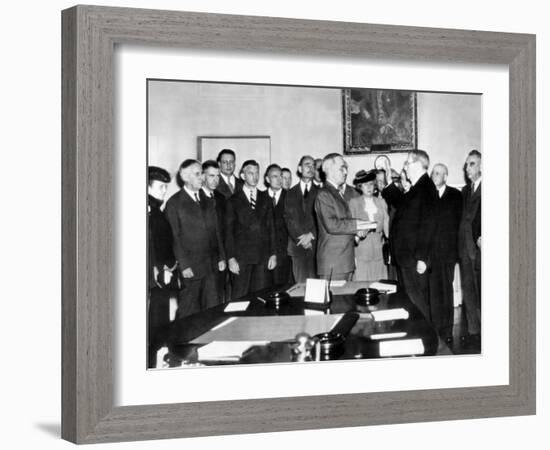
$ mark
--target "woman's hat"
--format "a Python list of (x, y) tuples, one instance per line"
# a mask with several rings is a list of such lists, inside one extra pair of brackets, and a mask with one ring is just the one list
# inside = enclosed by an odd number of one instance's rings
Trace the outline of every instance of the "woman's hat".
[(368, 172), (364, 170), (359, 170), (355, 175), (355, 179), (354, 177), (353, 184), (356, 186), (360, 184), (376, 180), (376, 172), (373, 170), (368, 171)]

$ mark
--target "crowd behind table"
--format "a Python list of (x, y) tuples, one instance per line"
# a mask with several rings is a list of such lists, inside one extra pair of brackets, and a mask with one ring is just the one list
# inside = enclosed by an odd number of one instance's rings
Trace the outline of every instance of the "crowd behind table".
[[(451, 343), (454, 311), (453, 288), (455, 265), (459, 263), (463, 306), (467, 324), (467, 333), (461, 337), (464, 345), (480, 345), (481, 246), (481, 153), (474, 149), (468, 153), (463, 167), (466, 183), (461, 191), (447, 185), (448, 168), (441, 162), (431, 165), (429, 155), (423, 150), (410, 150), (402, 169), (398, 173), (386, 157), (377, 169), (358, 171), (352, 180), (342, 154), (332, 153), (321, 159), (306, 154), (298, 160), (296, 169), (297, 183), (292, 185), (293, 172), (274, 163), (263, 169), (255, 160), (244, 161), (237, 172), (237, 156), (232, 149), (222, 149), (216, 159), (202, 162), (192, 159), (183, 160), (175, 174), (180, 190), (164, 202), (171, 176), (166, 169), (150, 166), (148, 172), (149, 250), (149, 361), (153, 360), (157, 350), (163, 345), (170, 322), (169, 307), (171, 294), (176, 291), (178, 300), (177, 317), (181, 318), (268, 287), (304, 282), (309, 278), (364, 281), (395, 279), (447, 343)], [(267, 189), (258, 189), (261, 180)]]

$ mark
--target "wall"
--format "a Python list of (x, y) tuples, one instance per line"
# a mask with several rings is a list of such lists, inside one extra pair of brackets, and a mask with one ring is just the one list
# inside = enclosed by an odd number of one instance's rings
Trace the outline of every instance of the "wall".
[[(315, 157), (322, 157), (331, 152), (342, 152), (343, 142), (342, 109), (341, 90), (329, 89), (276, 86), (234, 85), (165, 81), (151, 81), (149, 87), (149, 164), (167, 168), (173, 174), (183, 159), (197, 157), (197, 137), (203, 135), (271, 135), (271, 148), (273, 161), (294, 171), (300, 155), (309, 154)], [(467, 150), (481, 147), (481, 95), (419, 93), (417, 99), (418, 129), (418, 147), (428, 151), (433, 162), (444, 162), (449, 166), (449, 184), (463, 184), (462, 168)], [(346, 156), (350, 169), (349, 182), (358, 170), (373, 167), (375, 155)], [(407, 154), (400, 153), (391, 155), (393, 167), (400, 169)], [(237, 167), (244, 160), (237, 155)], [(171, 191), (177, 188), (172, 184)]]
[[(5, 199), (0, 224), (2, 323), (0, 330), (3, 352), (0, 414), (4, 424), (0, 438), (2, 448), (55, 450), (76, 448), (60, 439), (60, 344), (61, 340), (60, 307), (61, 222), (60, 141), (60, 10), (76, 4), (75, 0), (56, 0), (45, 2), (32, 0), (27, 2), (7, 2), (3, 9), (5, 19), (0, 31), (5, 69), (0, 72), (0, 83), (4, 87), (0, 112), (2, 128), (2, 168)], [(550, 366), (549, 331), (550, 310), (548, 306), (550, 291), (544, 275), (549, 273), (549, 259), (539, 256), (550, 254), (550, 233), (540, 232), (537, 238), (538, 257), (537, 306), (537, 416), (497, 418), (289, 432), (131, 443), (94, 445), (86, 448), (113, 450), (158, 449), (223, 450), (272, 449), (353, 449), (357, 448), (425, 450), (442, 448), (446, 450), (547, 448), (550, 417), (550, 397), (548, 371)], [(550, 34), (545, 3), (539, 1), (499, 2), (497, 14), (494, 3), (469, 0), (454, 2), (394, 0), (390, 8), (387, 2), (358, 2), (354, 0), (314, 3), (281, 0), (260, 2), (248, 0), (102, 0), (103, 5), (334, 20), (531, 33), (537, 33), (537, 145), (537, 223), (539, 231), (550, 229), (550, 184), (541, 175), (550, 162), (549, 150), (550, 92), (547, 81), (550, 76)]]

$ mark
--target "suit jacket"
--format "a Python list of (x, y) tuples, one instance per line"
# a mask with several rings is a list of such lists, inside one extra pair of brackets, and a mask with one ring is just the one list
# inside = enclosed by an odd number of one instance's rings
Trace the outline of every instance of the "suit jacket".
[(241, 189), (244, 183), (241, 179), (235, 176), (235, 188), (233, 192), (226, 182), (222, 175), (220, 174), (218, 188), (217, 186), (216, 191), (222, 194), (225, 199), (229, 199), (232, 195)]
[(227, 205), (226, 207), (227, 202), (226, 198), (219, 192), (215, 190), (213, 192), (214, 197), (212, 198), (207, 196), (205, 192), (201, 188), (200, 195), (201, 201), (203, 200), (212, 202), (214, 206), (216, 213), (219, 231), (222, 243), (225, 250), (226, 232), (225, 220)]
[(432, 260), (442, 261), (449, 263), (455, 263), (458, 258), (458, 229), (462, 212), (462, 196), (459, 190), (447, 185), (442, 197), (438, 197), (435, 204), (436, 229), (433, 240), (432, 253)]
[(226, 219), (227, 236), (226, 245), (228, 259), (235, 258), (239, 264), (267, 264), (269, 257), (275, 254), (276, 246), (272, 200), (267, 193), (257, 190), (256, 208), (253, 210), (244, 191), (241, 189), (229, 198)]
[(390, 236), (390, 243), (393, 259), (397, 266), (406, 267), (416, 267), (417, 261), (422, 260), (429, 266), (431, 259), (431, 246), (436, 226), (434, 210), (437, 198), (437, 191), (434, 184), (428, 175), (424, 173), (404, 196), (391, 221)]
[(312, 233), (317, 240), (317, 229), (315, 212), (314, 208), (315, 204), (315, 200), (319, 190), (312, 182), (307, 198), (304, 199), (301, 188), (300, 182), (288, 191), (285, 201), (284, 214), (284, 219), (287, 227), (288, 233), (287, 251), (290, 256), (297, 256), (309, 253), (316, 254), (316, 240), (313, 241), (312, 249), (307, 250), (302, 247), (296, 245), (299, 236), (306, 233)]
[[(279, 200), (276, 206), (274, 206), (273, 211), (275, 235), (275, 254), (278, 256), (287, 256), (288, 232), (284, 218), (285, 204), (287, 196), (287, 190), (281, 189)], [(270, 198), (271, 202), (272, 198)]]
[(468, 256), (472, 259), (475, 259), (478, 248), (476, 244), (477, 239), (481, 234), (481, 182), (478, 188), (474, 193), (472, 190), (472, 184), (468, 184), (462, 188), (462, 193), (463, 207), (461, 220), (459, 228), (458, 239), (458, 251), (461, 258)]
[(347, 184), (345, 184), (344, 197), (344, 199), (349, 203), (354, 198), (360, 197), (361, 195), (354, 187)]
[(352, 217), (348, 203), (331, 183), (327, 182), (317, 195), (315, 201), (315, 209), (318, 228), (317, 259), (318, 275), (328, 275), (332, 271), (336, 273), (344, 273), (351, 272), (355, 269), (354, 246), (354, 236), (357, 231), (357, 220)]
[(178, 261), (180, 271), (191, 268), (194, 275), (193, 279), (200, 279), (212, 271), (217, 271), (218, 261), (225, 259), (214, 203), (202, 200), (198, 205), (183, 188), (167, 201), (165, 212), (172, 229), (174, 238), (174, 252)]

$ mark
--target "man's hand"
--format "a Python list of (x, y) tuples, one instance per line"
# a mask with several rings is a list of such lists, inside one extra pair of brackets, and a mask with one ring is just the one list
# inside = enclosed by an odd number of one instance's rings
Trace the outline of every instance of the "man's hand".
[(182, 274), (183, 278), (187, 278), (185, 279), (191, 278), (195, 275), (194, 274), (191, 268), (186, 268), (186, 269), (182, 271)]
[(229, 270), (236, 275), (239, 275), (240, 270), (239, 265), (235, 258), (232, 258), (228, 260), (229, 266)]
[(476, 245), (477, 243), (478, 248), (481, 249), (481, 235), (477, 240)]
[(368, 230), (361, 230), (356, 233), (356, 236), (360, 239), (362, 239), (366, 237), (368, 233)]
[(221, 272), (225, 271), (226, 267), (226, 261), (224, 260), (222, 260), (218, 262), (218, 270)]
[(419, 274), (424, 274), (427, 268), (427, 266), (425, 262), (420, 260), (418, 262), (417, 260), (417, 265), (416, 269)]
[(311, 242), (314, 238), (313, 234), (310, 231), (309, 233), (305, 233), (299, 236), (298, 239), (297, 245), (304, 247), (302, 248), (307, 248), (311, 246)]
[(268, 270), (273, 270), (277, 265), (276, 255), (271, 255), (268, 261)]

